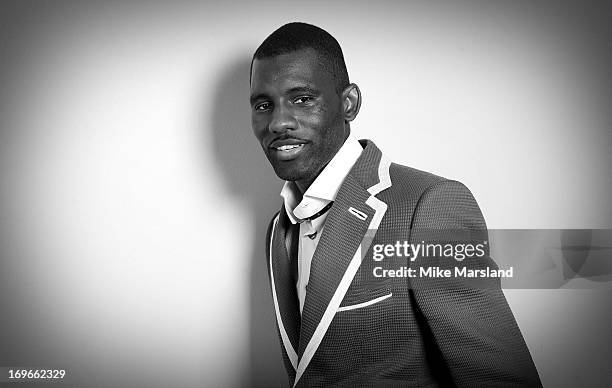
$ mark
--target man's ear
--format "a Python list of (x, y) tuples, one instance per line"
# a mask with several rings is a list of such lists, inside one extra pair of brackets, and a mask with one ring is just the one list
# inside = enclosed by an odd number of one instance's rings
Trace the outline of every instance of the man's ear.
[(343, 90), (342, 94), (342, 98), (344, 119), (347, 123), (355, 119), (360, 109), (361, 103), (361, 93), (358, 86), (352, 82)]

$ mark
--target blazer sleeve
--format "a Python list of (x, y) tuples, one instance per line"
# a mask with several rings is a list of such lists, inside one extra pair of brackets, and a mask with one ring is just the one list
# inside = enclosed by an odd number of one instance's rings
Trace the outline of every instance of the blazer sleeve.
[[(490, 387), (540, 387), (541, 383), (535, 366), (519, 328), (501, 289), (500, 278), (480, 278), (476, 280), (458, 276), (445, 278), (410, 278), (411, 291), (417, 308), (424, 317), (436, 345), (455, 385), (459, 387), (485, 386)], [(484, 218), (473, 196), (465, 186), (455, 181), (444, 181), (435, 184), (425, 191), (417, 203), (411, 227), (411, 242), (416, 243), (444, 240), (451, 244), (474, 243), (486, 241), (488, 237)], [(490, 256), (487, 244), (484, 256), (467, 259), (460, 261), (444, 256), (422, 258), (414, 263), (418, 266), (435, 266), (453, 271), (455, 266), (465, 266), (471, 269), (498, 268)]]

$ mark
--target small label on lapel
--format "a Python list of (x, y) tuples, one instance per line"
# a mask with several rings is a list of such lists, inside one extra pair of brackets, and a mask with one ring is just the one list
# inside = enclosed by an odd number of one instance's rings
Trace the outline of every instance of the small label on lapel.
[(348, 211), (352, 214), (358, 218), (362, 220), (366, 220), (368, 215), (352, 207), (349, 207)]

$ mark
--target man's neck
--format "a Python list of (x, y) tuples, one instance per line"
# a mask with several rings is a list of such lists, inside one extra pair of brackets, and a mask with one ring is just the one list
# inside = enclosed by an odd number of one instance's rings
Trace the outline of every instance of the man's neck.
[(345, 134), (342, 141), (336, 150), (334, 154), (321, 168), (314, 176), (308, 179), (295, 181), (302, 197), (303, 195), (329, 163), (342, 147), (350, 134), (350, 125), (346, 122), (344, 128)]
[(315, 178), (305, 181), (295, 181), (295, 183), (299, 191), (299, 200), (301, 200), (303, 196), (306, 191), (314, 181), (316, 177)]
[(317, 173), (314, 177), (308, 179), (295, 181), (295, 183), (300, 192), (300, 200), (301, 200), (303, 196), (308, 189), (317, 178), (323, 170), (329, 164), (329, 160)]

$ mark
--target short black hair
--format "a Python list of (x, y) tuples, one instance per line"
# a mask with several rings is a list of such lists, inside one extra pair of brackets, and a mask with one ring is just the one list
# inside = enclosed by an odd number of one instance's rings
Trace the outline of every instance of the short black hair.
[(264, 40), (254, 53), (251, 63), (250, 76), (251, 77), (253, 62), (256, 59), (268, 58), (308, 48), (314, 49), (318, 53), (320, 62), (323, 67), (330, 72), (335, 82), (336, 91), (340, 94), (345, 87), (349, 85), (349, 78), (341, 47), (335, 38), (330, 34), (324, 30), (316, 26), (310, 24), (299, 22), (293, 22), (284, 25), (277, 29)]

